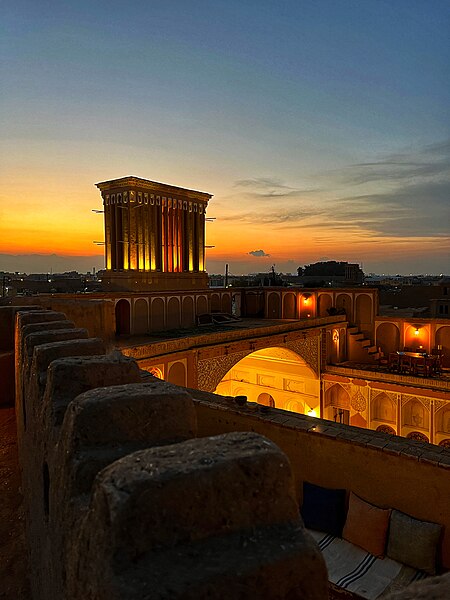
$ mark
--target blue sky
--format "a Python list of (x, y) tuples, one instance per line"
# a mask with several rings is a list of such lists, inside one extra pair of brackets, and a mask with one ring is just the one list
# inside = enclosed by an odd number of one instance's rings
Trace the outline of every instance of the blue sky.
[[(56, 219), (47, 215), (56, 210), (62, 227), (73, 221), (81, 256), (99, 251), (90, 242), (102, 234), (101, 225), (88, 211), (100, 201), (93, 182), (131, 174), (214, 193), (209, 214), (218, 218), (208, 229), (208, 243), (217, 246), (209, 251), (208, 271), (221, 271), (226, 260), (236, 272), (266, 270), (274, 261), (280, 271), (324, 257), (363, 262), (367, 270), (390, 272), (448, 272), (450, 118), (449, 113), (450, 2), (433, 0), (224, 1), (68, 2), (6, 0), (3, 6), (1, 123), (3, 135), (1, 171), (0, 228), (6, 223), (2, 255), (39, 253), (76, 254), (77, 244), (66, 247), (62, 240), (50, 244)], [(9, 211), (19, 200), (30, 218), (24, 243), (17, 223)], [(258, 248), (268, 256), (253, 256)]]

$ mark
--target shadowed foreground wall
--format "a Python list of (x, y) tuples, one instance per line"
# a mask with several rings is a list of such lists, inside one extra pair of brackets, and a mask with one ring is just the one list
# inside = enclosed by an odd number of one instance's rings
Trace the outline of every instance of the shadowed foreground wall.
[(300, 521), (291, 467), (284, 453), (270, 440), (248, 431), (195, 440), (199, 426), (192, 398), (184, 389), (147, 377), (144, 383), (137, 363), (119, 353), (105, 354), (105, 345), (99, 338), (89, 338), (87, 329), (77, 328), (60, 313), (40, 309), (23, 312), (17, 309), (15, 332), (16, 382), (16, 411), (33, 594), (34, 600), (88, 599), (225, 598), (321, 599), (327, 597), (327, 574), (321, 554)]

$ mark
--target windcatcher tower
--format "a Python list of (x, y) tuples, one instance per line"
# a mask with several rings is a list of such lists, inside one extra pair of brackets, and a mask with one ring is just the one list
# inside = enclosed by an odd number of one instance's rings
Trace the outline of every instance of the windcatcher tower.
[(103, 279), (105, 289), (113, 291), (124, 290), (131, 291), (200, 289), (209, 286), (205, 266), (205, 222), (207, 203), (213, 195), (131, 176), (118, 179), (96, 183), (102, 194), (104, 210), (106, 275)]

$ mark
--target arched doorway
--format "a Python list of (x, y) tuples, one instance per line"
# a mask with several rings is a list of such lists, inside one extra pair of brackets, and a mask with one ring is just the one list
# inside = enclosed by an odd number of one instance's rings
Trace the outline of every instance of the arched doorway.
[(330, 295), (326, 294), (320, 294), (318, 298), (318, 316), (321, 317), (325, 317), (329, 316), (329, 312), (328, 311), (332, 306), (332, 298)]
[(442, 366), (446, 367), (446, 368), (450, 367), (450, 326), (443, 326), (438, 329), (436, 333), (434, 346), (437, 348), (440, 346)]
[(294, 293), (286, 293), (283, 298), (283, 319), (296, 319), (296, 297)]
[(144, 334), (148, 333), (148, 305), (146, 299), (141, 298), (136, 300), (134, 304), (133, 333), (136, 334)]
[(391, 353), (399, 350), (400, 342), (400, 332), (397, 326), (393, 323), (388, 322), (384, 322), (377, 327), (376, 334), (376, 345), (381, 349), (385, 356), (387, 356)]
[(197, 299), (197, 316), (200, 316), (208, 313), (208, 307), (207, 300), (205, 296), (199, 296)]
[(361, 332), (365, 333), (368, 337), (372, 337), (373, 330), (372, 325), (372, 301), (369, 295), (365, 294), (359, 294), (356, 299), (355, 318), (355, 322)]
[(164, 302), (162, 298), (154, 298), (151, 302), (150, 316), (151, 324), (151, 331), (161, 331), (165, 329), (165, 311)]
[(192, 327), (195, 323), (194, 312), (194, 302), (192, 297), (188, 296), (183, 298), (182, 305), (182, 328), (188, 328)]
[(268, 295), (267, 317), (270, 319), (281, 319), (280, 310), (280, 294), (273, 292)]
[(231, 295), (229, 294), (224, 294), (222, 297), (222, 312), (226, 313), (230, 313), (232, 312), (232, 308)]
[(316, 414), (320, 414), (320, 382), (316, 374), (301, 356), (289, 349), (278, 347), (272, 347), (253, 352), (244, 357), (222, 374), (217, 374), (218, 380), (215, 392), (227, 396), (245, 395), (250, 402), (255, 402), (287, 410), (295, 410), (301, 412), (314, 409)]
[(129, 301), (125, 299), (120, 299), (117, 303), (115, 307), (116, 333), (118, 335), (126, 335), (130, 334), (130, 324), (131, 310)]
[(180, 318), (180, 301), (178, 297), (173, 297), (168, 300), (167, 317), (167, 329), (176, 329), (180, 328), (181, 321)]
[(221, 312), (221, 305), (220, 298), (218, 294), (212, 294), (211, 299), (211, 312)]
[(272, 395), (265, 392), (264, 392), (259, 395), (257, 400), (258, 404), (265, 405), (263, 406), (275, 407), (275, 401)]

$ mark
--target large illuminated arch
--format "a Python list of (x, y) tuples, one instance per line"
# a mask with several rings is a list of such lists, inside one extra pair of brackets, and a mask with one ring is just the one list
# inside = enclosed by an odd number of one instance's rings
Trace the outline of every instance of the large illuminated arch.
[(270, 404), (262, 399), (272, 398), (270, 405), (283, 409), (306, 414), (320, 414), (320, 382), (318, 376), (302, 357), (292, 350), (280, 347), (271, 347), (256, 351), (246, 355), (229, 368), (216, 387), (216, 393), (227, 396), (246, 395), (249, 401)]

